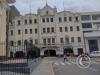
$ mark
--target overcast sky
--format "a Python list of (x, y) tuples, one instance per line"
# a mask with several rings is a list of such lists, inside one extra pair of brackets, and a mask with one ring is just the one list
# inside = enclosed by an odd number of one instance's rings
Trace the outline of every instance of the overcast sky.
[[(61, 11), (65, 8), (66, 11), (73, 11), (74, 12), (79, 11), (83, 12), (92, 11), (100, 11), (100, 0), (47, 0), (48, 5), (50, 5), (52, 7), (56, 6), (59, 12), (60, 11)], [(31, 12), (36, 13), (38, 8), (43, 8), (41, 7), (45, 6), (46, 2), (46, 0), (17, 0), (16, 1), (15, 5), (21, 13), (22, 14), (26, 14), (30, 12), (30, 3), (31, 3), (31, 10), (32, 8)], [(30, 2), (28, 1), (32, 1)]]

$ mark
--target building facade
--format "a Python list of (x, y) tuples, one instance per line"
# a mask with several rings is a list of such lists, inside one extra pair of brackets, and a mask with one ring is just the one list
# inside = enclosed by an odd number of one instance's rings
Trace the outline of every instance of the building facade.
[[(39, 47), (41, 51), (41, 55), (57, 55), (70, 52), (70, 53), (74, 53), (75, 55), (79, 55), (77, 54), (85, 52), (84, 45), (83, 34), (81, 22), (81, 17), (79, 13), (74, 13), (67, 11), (57, 12), (57, 8), (53, 8), (46, 4), (42, 9), (38, 9), (38, 13), (36, 14), (27, 14), (24, 16), (19, 16), (14, 19), (13, 22), (14, 23), (9, 26), (9, 57), (11, 53), (15, 54), (18, 51), (23, 51), (23, 53), (27, 53), (26, 52), (23, 46), (25, 42), (25, 41), (32, 42), (35, 46)], [(16, 49), (14, 51), (14, 49), (16, 45)], [(69, 49), (71, 51), (66, 51)]]
[(8, 7), (8, 4), (11, 3), (16, 2), (13, 0), (0, 0), (0, 56), (5, 56), (6, 54), (6, 23), (7, 25), (6, 18), (7, 16), (6, 11)]
[[(98, 12), (84, 12), (75, 13), (67, 11), (57, 12), (57, 8), (53, 8), (48, 5), (47, 5), (42, 8), (43, 9), (38, 9), (37, 14), (27, 14), (24, 16), (18, 16), (14, 19), (12, 24), (9, 27), (9, 48), (10, 46), (9, 53), (9, 57), (11, 52), (11, 54), (13, 53), (14, 55), (17, 51), (21, 51), (26, 54), (25, 47), (23, 47), (25, 43), (25, 41), (32, 42), (33, 44), (41, 49), (41, 55), (57, 55), (65, 53), (73, 53), (76, 55), (83, 53), (90, 53), (93, 51), (100, 51), (100, 45), (99, 47), (100, 41), (100, 21), (100, 13)], [(16, 50), (15, 48), (16, 46)]]
[(85, 47), (86, 51), (87, 49), (87, 53), (89, 53), (89, 54), (94, 51), (100, 51), (100, 12), (87, 12), (79, 14), (81, 15), (81, 20), (84, 37)]

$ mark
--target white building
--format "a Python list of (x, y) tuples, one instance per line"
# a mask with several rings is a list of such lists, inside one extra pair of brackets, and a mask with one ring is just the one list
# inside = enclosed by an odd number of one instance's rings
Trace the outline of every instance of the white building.
[(84, 35), (85, 44), (85, 48), (89, 54), (90, 53), (93, 51), (100, 51), (100, 12), (84, 12), (86, 13), (81, 13), (81, 21)]
[[(81, 53), (85, 52), (84, 42), (83, 38), (83, 34), (81, 22), (81, 17), (79, 13), (74, 13), (67, 11), (57, 12), (57, 8), (53, 8), (46, 4), (42, 9), (38, 9), (38, 13), (36, 14), (28, 14), (24, 16), (20, 16), (16, 17), (13, 21), (13, 24), (10, 25), (9, 34), (9, 44), (10, 42), (9, 51), (9, 57), (11, 53), (15, 54), (18, 51), (24, 51), (22, 52), (26, 53), (23, 46), (25, 41), (33, 42), (33, 44), (41, 49), (41, 55), (54, 55), (63, 54), (64, 52), (64, 50), (68, 53), (66, 50), (68, 50), (70, 48), (71, 51), (69, 52), (75, 53), (73, 54), (77, 55)], [(16, 49), (15, 47), (16, 45)]]
[(7, 16), (6, 11), (8, 7), (8, 4), (11, 3), (15, 2), (15, 0), (0, 0), (0, 56), (5, 56), (6, 54), (6, 24), (7, 24), (6, 20)]

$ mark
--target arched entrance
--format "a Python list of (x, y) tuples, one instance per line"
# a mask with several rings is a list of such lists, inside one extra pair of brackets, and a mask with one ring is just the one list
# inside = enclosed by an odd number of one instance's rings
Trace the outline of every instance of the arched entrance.
[(67, 54), (69, 56), (70, 55), (74, 55), (73, 48), (65, 48), (64, 50), (64, 54)]
[(22, 51), (18, 51), (14, 54), (15, 58), (24, 58), (25, 57), (25, 53)]
[(49, 57), (47, 56), (55, 57), (56, 55), (56, 51), (54, 50), (45, 50), (44, 52), (44, 56)]

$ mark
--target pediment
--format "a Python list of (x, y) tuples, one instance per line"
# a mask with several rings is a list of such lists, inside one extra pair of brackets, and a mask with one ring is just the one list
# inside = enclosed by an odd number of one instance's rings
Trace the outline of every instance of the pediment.
[(46, 15), (54, 15), (57, 11), (57, 9), (55, 8), (50, 7), (47, 3), (42, 9), (38, 9), (38, 14), (43, 15), (41, 16)]

